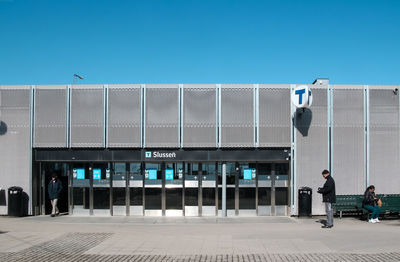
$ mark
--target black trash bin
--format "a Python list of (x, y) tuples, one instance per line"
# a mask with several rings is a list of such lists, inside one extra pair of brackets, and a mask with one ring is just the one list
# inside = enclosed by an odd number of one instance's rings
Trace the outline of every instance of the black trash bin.
[(312, 189), (308, 187), (303, 187), (298, 190), (298, 216), (311, 216), (312, 212)]
[(8, 189), (8, 215), (10, 216), (14, 216), (21, 217), (26, 215), (27, 214), (26, 209), (25, 199), (23, 190), (22, 188), (17, 186), (13, 186)]

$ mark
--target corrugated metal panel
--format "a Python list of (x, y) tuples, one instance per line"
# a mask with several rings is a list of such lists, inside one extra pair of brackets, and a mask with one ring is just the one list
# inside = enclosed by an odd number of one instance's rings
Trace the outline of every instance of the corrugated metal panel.
[(259, 147), (290, 147), (290, 85), (278, 85), (274, 86), (268, 85), (259, 85)]
[(364, 151), (365, 147), (364, 128), (364, 93), (363, 86), (348, 86), (347, 89), (341, 87), (337, 89), (335, 85), (333, 88), (333, 110), (332, 147), (332, 162), (333, 174), (336, 184), (336, 194), (363, 194), (365, 187), (365, 170)]
[(179, 85), (146, 85), (145, 116), (145, 147), (166, 147), (179, 148)]
[(220, 137), (221, 147), (254, 147), (254, 89), (252, 85), (221, 85), (221, 139)]
[(399, 94), (395, 94), (394, 90), (397, 86), (369, 86), (370, 112), (370, 135), (369, 139), (370, 145), (370, 156), (369, 160), (370, 174), (370, 184), (375, 185), (377, 193), (398, 193), (400, 186), (400, 179), (395, 179), (400, 169), (399, 154)]
[(109, 85), (108, 94), (108, 147), (141, 147), (141, 141), (140, 132), (141, 126), (140, 120), (141, 118), (141, 102), (140, 85)]
[(297, 129), (296, 132), (296, 140), (297, 184), (296, 195), (298, 188), (305, 186), (313, 188), (312, 204), (313, 214), (324, 214), (325, 212), (321, 195), (316, 192), (317, 188), (323, 185), (325, 181), (321, 174), (322, 170), (328, 169), (328, 120), (327, 97), (327, 86), (315, 86), (309, 85), (312, 91), (313, 97), (313, 103), (310, 109), (305, 111), (306, 112), (296, 118), (296, 124), (301, 129), (302, 133)]
[(67, 86), (36, 86), (35, 94), (34, 129), (34, 147), (66, 147), (66, 136), (67, 128), (66, 124), (67, 112)]
[(71, 147), (104, 147), (104, 107), (103, 90), (102, 86), (74, 86), (71, 91)]
[(216, 147), (216, 85), (184, 85), (183, 98), (183, 147)]
[(0, 146), (1, 150), (0, 157), (0, 187), (6, 189), (14, 185), (21, 186), (29, 195), (30, 189), (30, 151), (31, 153), (30, 144), (30, 86), (0, 86), (0, 119), (3, 123), (0, 135)]

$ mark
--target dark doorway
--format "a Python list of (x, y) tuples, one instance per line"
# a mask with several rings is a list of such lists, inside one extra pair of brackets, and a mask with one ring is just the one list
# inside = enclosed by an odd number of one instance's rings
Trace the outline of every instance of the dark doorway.
[(48, 194), (48, 185), (51, 180), (53, 174), (57, 175), (58, 179), (62, 183), (63, 189), (58, 200), (58, 208), (60, 213), (68, 213), (68, 181), (69, 165), (65, 163), (41, 163), (42, 167), (41, 169), (42, 173), (42, 194), (42, 199), (44, 199), (44, 210), (44, 214), (47, 215), (51, 214), (52, 206)]

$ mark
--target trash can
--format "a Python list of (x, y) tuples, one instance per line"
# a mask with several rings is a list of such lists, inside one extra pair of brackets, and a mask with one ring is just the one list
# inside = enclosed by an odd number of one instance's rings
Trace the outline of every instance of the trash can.
[(312, 212), (312, 189), (308, 187), (303, 187), (298, 190), (298, 216), (311, 216)]
[(8, 189), (8, 215), (11, 216), (15, 216), (20, 217), (25, 215), (23, 193), (24, 193), (22, 188), (17, 186), (13, 186)]

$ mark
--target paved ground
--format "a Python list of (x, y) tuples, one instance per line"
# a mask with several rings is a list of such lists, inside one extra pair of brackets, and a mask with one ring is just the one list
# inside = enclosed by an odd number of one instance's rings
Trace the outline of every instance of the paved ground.
[(200, 261), (350, 261), (400, 261), (400, 220), (385, 220), (379, 224), (372, 224), (352, 218), (336, 219), (334, 229), (320, 229), (319, 218), (303, 219), (284, 217), (226, 218), (164, 218), (102, 217), (78, 217), (62, 216), (54, 218), (46, 216), (19, 218), (0, 217), (0, 261)]

